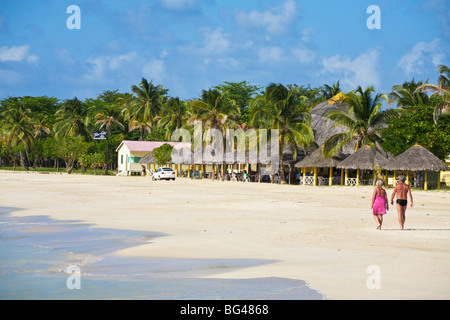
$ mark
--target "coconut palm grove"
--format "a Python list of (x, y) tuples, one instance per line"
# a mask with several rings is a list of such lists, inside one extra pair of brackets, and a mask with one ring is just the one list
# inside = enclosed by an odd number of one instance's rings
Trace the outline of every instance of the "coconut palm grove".
[[(104, 174), (114, 174), (117, 167), (116, 147), (124, 140), (170, 141), (171, 133), (178, 128), (193, 130), (194, 121), (201, 121), (204, 129), (213, 128), (221, 130), (232, 128), (279, 129), (281, 156), (284, 148), (302, 150), (307, 154), (323, 146), (324, 157), (333, 157), (346, 148), (357, 150), (363, 146), (368, 145), (394, 157), (416, 144), (423, 146), (440, 159), (445, 161), (450, 153), (450, 68), (440, 64), (434, 81), (413, 79), (408, 79), (403, 83), (393, 86), (391, 92), (377, 92), (376, 88), (359, 86), (348, 92), (342, 92), (338, 81), (314, 88), (307, 84), (292, 84), (270, 83), (265, 88), (246, 82), (227, 82), (202, 90), (196, 98), (185, 101), (170, 95), (170, 89), (143, 77), (137, 84), (130, 84), (130, 92), (120, 92), (113, 88), (98, 93), (97, 98), (61, 100), (57, 97), (39, 96), (9, 96), (0, 100), (0, 169), (81, 172)], [(315, 107), (328, 101), (336, 103), (346, 108), (326, 110), (325, 119), (332, 121), (334, 127), (340, 127), (339, 133), (330, 133), (321, 146), (315, 140), (317, 134), (311, 125), (311, 114)], [(98, 140), (93, 138), (96, 131), (105, 131), (106, 139)]]

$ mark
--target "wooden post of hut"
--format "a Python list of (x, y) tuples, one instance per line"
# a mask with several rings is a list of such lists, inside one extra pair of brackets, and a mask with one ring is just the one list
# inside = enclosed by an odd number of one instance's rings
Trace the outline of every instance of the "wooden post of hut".
[(424, 190), (428, 190), (427, 177), (428, 179), (428, 172), (429, 171), (425, 170), (425, 175), (424, 186)]
[(349, 185), (348, 184), (348, 169), (345, 169), (345, 186)]
[(344, 169), (341, 169), (341, 177), (340, 184), (341, 186), (344, 185), (344, 180), (343, 182), (344, 178)]
[(316, 167), (314, 167), (314, 180), (313, 185), (316, 186), (317, 186), (317, 174), (318, 168)]
[(360, 174), (360, 170), (361, 169), (357, 168), (357, 175), (356, 182), (356, 186), (359, 186)]
[(331, 166), (329, 169), (329, 186), (332, 186), (332, 179), (333, 169)]

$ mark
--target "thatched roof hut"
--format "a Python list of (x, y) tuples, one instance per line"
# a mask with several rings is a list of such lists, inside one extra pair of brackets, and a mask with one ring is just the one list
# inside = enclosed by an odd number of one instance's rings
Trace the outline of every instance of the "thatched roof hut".
[(446, 171), (450, 170), (450, 168), (441, 160), (432, 153), (425, 148), (417, 144), (410, 148), (387, 163), (384, 168), (388, 170), (420, 171)]
[(152, 152), (150, 152), (148, 153), (142, 157), (139, 161), (140, 164), (151, 164), (155, 163), (156, 160)]
[(384, 169), (388, 162), (388, 159), (385, 157), (376, 149), (366, 145), (357, 150), (356, 152), (349, 156), (337, 165), (337, 169), (353, 169), (372, 170), (376, 168)]
[(307, 155), (304, 159), (300, 161), (295, 164), (295, 167), (300, 168), (310, 168), (314, 167), (321, 168), (325, 168), (336, 167), (342, 160), (342, 158), (338, 156), (328, 157), (330, 158), (324, 158), (323, 153), (323, 148), (318, 148), (309, 155)]

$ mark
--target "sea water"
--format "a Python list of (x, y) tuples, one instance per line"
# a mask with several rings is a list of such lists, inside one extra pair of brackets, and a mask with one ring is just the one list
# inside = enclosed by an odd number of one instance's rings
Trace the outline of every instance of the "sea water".
[[(198, 300), (324, 300), (324, 295), (308, 286), (307, 281), (275, 277), (248, 279), (232, 279), (200, 278), (228, 271), (270, 263), (275, 261), (247, 259), (189, 259), (121, 257), (113, 254), (117, 250), (149, 242), (156, 237), (165, 236), (157, 233), (98, 228), (80, 221), (61, 221), (53, 220), (46, 216), (32, 216), (18, 217), (10, 214), (15, 208), (0, 208), (0, 300), (90, 299), (117, 299)], [(68, 279), (75, 276), (70, 268), (75, 266), (79, 271), (79, 288), (69, 285)]]

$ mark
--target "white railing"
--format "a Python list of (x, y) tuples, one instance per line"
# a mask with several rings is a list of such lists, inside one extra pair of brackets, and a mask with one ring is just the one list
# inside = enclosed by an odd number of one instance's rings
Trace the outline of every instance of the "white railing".
[(314, 183), (314, 176), (306, 176), (305, 179), (305, 185), (313, 185)]
[(355, 178), (347, 178), (346, 180), (346, 184), (349, 186), (356, 186), (357, 182), (357, 179)]

